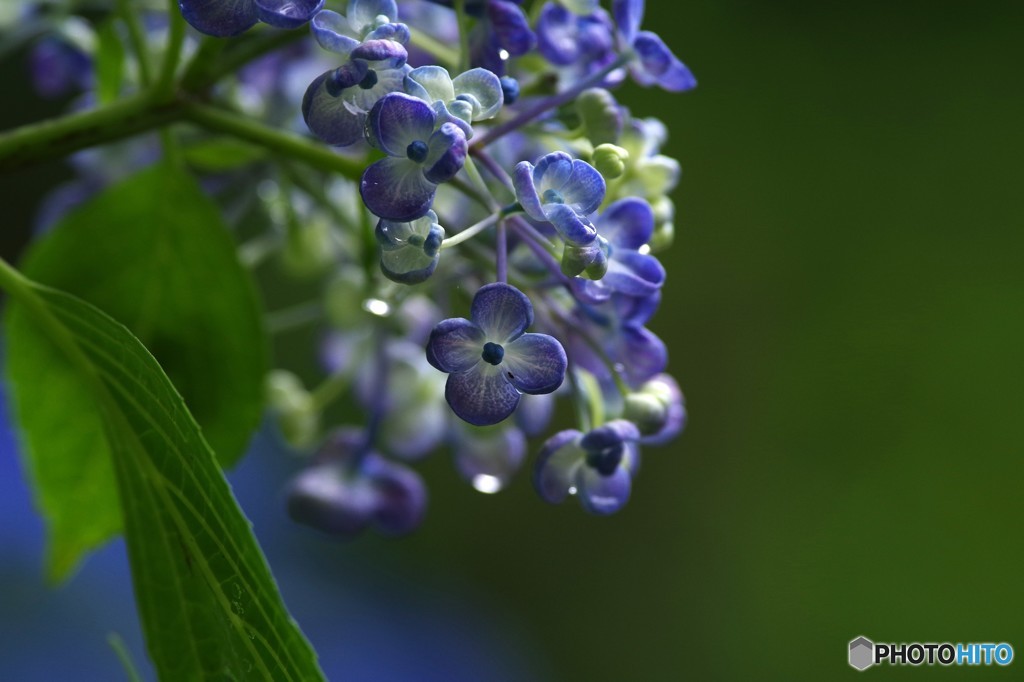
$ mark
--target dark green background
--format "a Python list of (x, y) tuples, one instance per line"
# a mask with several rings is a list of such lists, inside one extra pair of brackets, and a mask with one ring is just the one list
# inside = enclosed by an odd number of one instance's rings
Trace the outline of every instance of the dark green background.
[[(699, 77), (699, 90), (682, 97), (632, 88), (620, 96), (640, 115), (658, 114), (671, 130), (667, 153), (682, 160), (676, 244), (665, 260), (669, 273), (663, 309), (652, 325), (672, 349), (670, 368), (687, 393), (692, 422), (682, 438), (666, 448), (648, 450), (628, 508), (612, 519), (588, 518), (573, 504), (554, 509), (538, 501), (522, 475), (507, 493), (480, 496), (458, 480), (446, 458), (436, 458), (422, 467), (431, 489), (432, 507), (422, 532), (399, 543), (372, 538), (315, 552), (320, 562), (331, 554), (360, 555), (383, 576), (477, 598), (515, 634), (508, 642), (560, 680), (825, 680), (858, 675), (846, 663), (847, 642), (860, 634), (878, 641), (1007, 641), (1024, 655), (1021, 582), (1024, 450), (1024, 224), (1020, 168), (1024, 139), (1024, 4), (1016, 2), (768, 2), (708, 0), (680, 4), (650, 1), (645, 26), (659, 32)], [(869, 677), (1021, 678), (1022, 659), (1007, 669), (869, 670)], [(23, 225), (32, 207), (15, 204), (20, 180), (3, 179), (8, 224)]]

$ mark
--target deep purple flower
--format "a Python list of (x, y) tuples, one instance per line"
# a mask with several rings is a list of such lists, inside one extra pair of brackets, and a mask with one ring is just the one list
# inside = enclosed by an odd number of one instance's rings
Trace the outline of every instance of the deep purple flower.
[(558, 340), (545, 334), (524, 332), (533, 323), (533, 308), (528, 298), (518, 289), (503, 283), (492, 283), (479, 289), (472, 300), (470, 319), (453, 318), (442, 321), (433, 330), (427, 345), (427, 359), (435, 368), (448, 373), (445, 396), (454, 413), (465, 421), (478, 426), (495, 424), (507, 418), (517, 408), (521, 393), (538, 394), (551, 393), (562, 384), (567, 364), (565, 352)]
[[(509, 57), (523, 56), (536, 46), (536, 36), (530, 28), (528, 19), (519, 5), (519, 0), (466, 0), (466, 13), (479, 19), (470, 36), (471, 56), (471, 65), (482, 67), (500, 76), (505, 74), (506, 62)], [(453, 0), (429, 0), (437, 4), (453, 7)]]
[(641, 199), (630, 197), (614, 202), (594, 221), (600, 236), (608, 241), (608, 260), (606, 273), (600, 280), (586, 280), (580, 284), (580, 289), (590, 301), (598, 301), (606, 298), (612, 292), (639, 297), (648, 296), (658, 291), (665, 279), (665, 270), (658, 260), (642, 250), (648, 243), (654, 231), (654, 214), (649, 204)]
[(34, 45), (29, 56), (32, 81), (36, 91), (42, 97), (55, 98), (77, 91), (83, 91), (91, 88), (93, 79), (92, 59), (87, 54), (74, 45), (60, 38), (47, 36)]
[(302, 107), (303, 116), (310, 130), (323, 141), (336, 146), (347, 146), (363, 139), (367, 113), (385, 95), (402, 90), (405, 76), (411, 69), (406, 63), (408, 55), (405, 47), (411, 37), (405, 24), (397, 23), (397, 8), (393, 0), (352, 0), (346, 17), (329, 10), (318, 12), (311, 22), (312, 33), (321, 47), (340, 56), (345, 60), (338, 68), (323, 73), (310, 84), (303, 98)]
[(281, 29), (295, 29), (308, 22), (323, 6), (325, 0), (179, 0), (179, 6), (185, 20), (200, 32), (217, 37), (229, 37), (243, 32), (259, 21)]
[(353, 537), (371, 524), (386, 534), (403, 534), (415, 529), (422, 521), (426, 505), (426, 490), (418, 474), (406, 467), (389, 461), (374, 452), (365, 450), (364, 436), (359, 430), (343, 429), (333, 434), (318, 454), (318, 463), (302, 472), (291, 482), (288, 492), (288, 512), (294, 520), (333, 535)]
[(543, 6), (537, 25), (538, 51), (552, 64), (561, 67), (580, 66), (580, 75), (586, 75), (600, 70), (616, 59), (613, 25), (608, 13), (598, 7), (592, 14), (580, 16), (558, 3), (550, 2)]
[(652, 32), (639, 30), (644, 12), (644, 0), (613, 0), (613, 11), (616, 21), (618, 35), (622, 49), (632, 49), (638, 57), (631, 62), (629, 68), (634, 79), (640, 84), (646, 86), (656, 85), (668, 91), (675, 92), (687, 91), (697, 86), (697, 82), (688, 68), (676, 57), (659, 36)]
[(424, 216), (411, 222), (397, 222), (381, 219), (376, 226), (375, 234), (380, 250), (380, 265), (382, 273), (393, 281), (405, 284), (416, 284), (424, 281), (432, 275), (439, 260), (440, 248), (445, 235), (444, 230), (438, 223), (436, 214), (429, 210)]
[[(602, 382), (611, 380), (611, 371), (618, 371), (630, 386), (639, 386), (664, 370), (669, 358), (664, 342), (644, 326), (656, 310), (660, 302), (660, 292), (648, 296), (635, 297), (612, 293), (607, 301), (597, 304), (579, 303), (573, 317), (575, 323), (570, 330), (568, 343), (575, 363), (595, 375)], [(601, 353), (595, 351), (593, 344), (599, 344)], [(608, 360), (615, 366), (609, 369)]]
[(633, 423), (623, 420), (614, 420), (585, 434), (573, 429), (559, 432), (545, 443), (535, 464), (534, 484), (542, 499), (553, 504), (562, 503), (569, 495), (577, 495), (585, 510), (593, 514), (607, 515), (618, 511), (629, 499), (632, 478), (638, 466), (637, 443), (641, 435)]
[(388, 158), (375, 162), (365, 170), (360, 183), (360, 191), (364, 202), (371, 212), (381, 218), (392, 221), (412, 221), (425, 215), (430, 208), (438, 184), (451, 180), (462, 168), (467, 151), (467, 141), (462, 128), (448, 121), (435, 130), (436, 116), (434, 111), (425, 101), (400, 93), (391, 93), (379, 100), (367, 117), (366, 133), (370, 143), (387, 154)]
[(534, 220), (550, 222), (565, 241), (581, 246), (594, 242), (597, 232), (588, 216), (597, 209), (605, 195), (605, 181), (598, 171), (584, 161), (574, 159), (564, 152), (553, 152), (539, 159), (536, 166), (526, 161), (519, 162), (514, 169), (513, 180), (517, 197), (525, 212)]

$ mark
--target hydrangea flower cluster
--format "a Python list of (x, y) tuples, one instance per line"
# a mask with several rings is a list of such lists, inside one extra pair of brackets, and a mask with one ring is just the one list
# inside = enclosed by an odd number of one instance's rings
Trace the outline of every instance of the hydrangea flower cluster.
[[(287, 29), (306, 22), (330, 67), (311, 78), (301, 104), (302, 120), (315, 139), (364, 165), (359, 183), (330, 177), (322, 186), (327, 203), (303, 200), (301, 187), (272, 195), (301, 233), (323, 224), (329, 237), (300, 252), (325, 279), (323, 308), (329, 323), (321, 354), (328, 377), (310, 391), (293, 375), (276, 371), (270, 396), (285, 438), (316, 456), (289, 488), (289, 509), (296, 520), (345, 537), (371, 526), (389, 534), (411, 531), (425, 515), (426, 488), (409, 463), (447, 446), (459, 472), (477, 489), (490, 494), (505, 487), (529, 458), (530, 438), (541, 438), (531, 477), (542, 500), (555, 504), (575, 496), (589, 513), (604, 515), (621, 510), (631, 494), (643, 447), (663, 444), (681, 433), (687, 419), (683, 395), (669, 374), (666, 346), (647, 326), (659, 306), (666, 273), (656, 254), (672, 242), (674, 209), (668, 195), (679, 178), (678, 162), (659, 153), (667, 134), (660, 121), (635, 117), (610, 91), (626, 79), (674, 93), (690, 90), (697, 81), (659, 36), (642, 28), (644, 0), (615, 0), (604, 10), (597, 0), (540, 1), (528, 14), (513, 0), (436, 1), (350, 0), (344, 8), (311, 0), (180, 0), (183, 15), (196, 29), (214, 36), (232, 35), (260, 22)], [(336, 423), (328, 405), (345, 394), (365, 415), (364, 426)], [(544, 440), (558, 398), (573, 403), (577, 424)], [(305, 52), (294, 60), (313, 63)]]

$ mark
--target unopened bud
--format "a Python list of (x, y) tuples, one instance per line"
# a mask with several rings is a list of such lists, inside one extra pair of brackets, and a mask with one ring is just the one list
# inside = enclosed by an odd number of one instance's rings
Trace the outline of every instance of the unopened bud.
[(617, 142), (623, 128), (623, 111), (611, 93), (601, 88), (591, 88), (580, 94), (576, 101), (576, 111), (584, 127), (587, 136), (594, 145)]
[(618, 178), (625, 172), (626, 166), (629, 156), (629, 152), (624, 148), (608, 143), (604, 143), (595, 148), (592, 157), (593, 164), (606, 180), (610, 180)]
[(316, 437), (319, 426), (319, 417), (311, 394), (307, 391), (298, 377), (292, 373), (284, 370), (273, 370), (268, 376), (266, 382), (267, 401), (272, 411), (276, 414), (281, 434), (288, 443), (296, 447), (304, 447), (312, 444)]

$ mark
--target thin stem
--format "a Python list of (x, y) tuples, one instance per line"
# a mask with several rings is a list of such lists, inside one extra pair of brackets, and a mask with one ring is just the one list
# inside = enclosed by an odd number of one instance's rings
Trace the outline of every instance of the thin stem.
[(490, 215), (479, 222), (450, 237), (444, 239), (440, 248), (443, 250), (457, 245), (475, 236), (489, 227), (502, 217), (501, 211)]
[(325, 171), (339, 174), (350, 179), (357, 180), (361, 177), (365, 162), (350, 159), (335, 153), (325, 146), (294, 134), (279, 131), (247, 118), (241, 117), (227, 110), (197, 103), (187, 103), (184, 108), (185, 118), (208, 129), (226, 133), (254, 143), (274, 152), (302, 162)]
[(309, 29), (298, 29), (290, 31), (274, 30), (269, 29), (262, 31), (257, 30), (248, 33), (242, 38), (230, 42), (217, 38), (207, 38), (200, 44), (200, 48), (186, 67), (182, 80), (182, 87), (190, 91), (200, 90), (210, 85), (227, 75), (235, 73), (243, 66), (264, 55), (291, 44), (309, 36)]
[(459, 31), (460, 52), (459, 57), (459, 71), (463, 72), (467, 70), (469, 66), (470, 57), (469, 52), (469, 37), (468, 16), (466, 12), (466, 0), (454, 0), (454, 6), (457, 16)]
[(439, 40), (421, 30), (411, 31), (410, 42), (415, 46), (435, 56), (441, 65), (451, 69), (455, 69), (459, 62), (459, 53)]
[(155, 97), (147, 91), (96, 109), (27, 125), (0, 134), (0, 173), (13, 171), (38, 163), (66, 156), (78, 150), (122, 139), (166, 124), (179, 118), (181, 114), (181, 103), (171, 99)]
[(580, 431), (587, 434), (592, 428), (592, 423), (588, 409), (589, 401), (585, 400), (574, 366), (570, 366), (565, 374), (569, 380), (571, 388), (571, 399), (574, 406), (578, 426)]
[(511, 177), (505, 170), (494, 158), (481, 148), (471, 148), (471, 155), (476, 158), (491, 175), (508, 189), (514, 197), (515, 189)]
[(633, 52), (628, 52), (621, 55), (614, 61), (599, 71), (568, 89), (562, 92), (541, 100), (508, 121), (489, 130), (472, 141), (471, 148), (482, 148), (513, 131), (534, 120), (541, 114), (570, 102), (586, 89), (600, 85), (609, 73), (629, 63), (633, 58)]
[(310, 393), (313, 407), (318, 413), (323, 410), (342, 395), (348, 387), (350, 382), (349, 374), (340, 372), (329, 376)]
[(310, 301), (283, 309), (267, 313), (265, 317), (265, 327), (269, 333), (276, 334), (294, 329), (317, 321), (323, 318), (324, 308), (321, 301)]
[(498, 222), (496, 230), (496, 277), (498, 282), (507, 283), (508, 275), (508, 264), (507, 231), (505, 221), (502, 220)]
[(491, 210), (496, 210), (498, 206), (475, 164), (471, 156), (466, 156), (463, 168), (469, 178), (481, 196), (485, 198)]
[(185, 22), (178, 5), (178, 0), (168, 0), (168, 10), (169, 30), (168, 39), (164, 54), (160, 72), (154, 87), (157, 93), (168, 93), (173, 89), (174, 78), (180, 59), (185, 36)]
[(127, 647), (120, 635), (115, 632), (110, 632), (107, 637), (107, 641), (122, 665), (126, 676), (129, 682), (142, 682), (142, 679), (132, 660)]
[(143, 31), (138, 18), (139, 14), (130, 8), (128, 0), (117, 0), (117, 11), (126, 25), (128, 30), (130, 44), (138, 62), (140, 79), (143, 86), (148, 88), (152, 79), (152, 69), (150, 55), (143, 36)]

